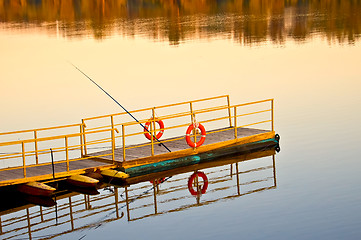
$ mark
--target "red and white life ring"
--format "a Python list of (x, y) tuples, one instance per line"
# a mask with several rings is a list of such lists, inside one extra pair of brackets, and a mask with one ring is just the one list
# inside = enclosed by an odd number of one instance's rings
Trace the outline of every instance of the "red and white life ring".
[[(204, 143), (206, 136), (206, 131), (203, 125), (199, 123), (193, 123), (191, 124), (190, 124), (186, 132), (186, 141), (187, 143), (190, 147), (195, 148), (200, 146)], [(191, 133), (194, 128), (196, 128), (200, 129), (201, 133), (201, 138), (198, 142), (194, 143), (191, 139)]]
[[(159, 139), (163, 135), (164, 131), (164, 124), (162, 120), (156, 120), (157, 124), (158, 123), (160, 130), (156, 135), (156, 138)], [(151, 123), (149, 120), (148, 123), (147, 121), (144, 127), (145, 129), (144, 128), (144, 133), (145, 137), (149, 140), (151, 140), (151, 136), (149, 131), (149, 127)], [(155, 140), (154, 136), (153, 135), (153, 140)]]
[(208, 179), (206, 175), (202, 172), (198, 171), (194, 173), (190, 176), (190, 177), (188, 181), (188, 188), (190, 193), (194, 196), (198, 195), (199, 194), (197, 190), (198, 189), (194, 189), (194, 183), (195, 178), (199, 176), (202, 177), (203, 181), (203, 185), (200, 192), (201, 194), (205, 194), (206, 191), (208, 187)]

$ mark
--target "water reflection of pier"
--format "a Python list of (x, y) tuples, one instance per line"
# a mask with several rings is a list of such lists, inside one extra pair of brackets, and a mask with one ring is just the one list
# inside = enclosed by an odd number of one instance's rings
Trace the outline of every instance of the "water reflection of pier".
[[(73, 192), (64, 194), (57, 199), (57, 207), (46, 208), (30, 204), (0, 212), (0, 229), (2, 239), (17, 239), (21, 238), (38, 239), (51, 239), (71, 232), (94, 228), (106, 223), (122, 219), (126, 211), (128, 221), (134, 221), (157, 215), (177, 212), (199, 206), (203, 206), (222, 201), (229, 200), (254, 193), (276, 188), (275, 150), (271, 149), (222, 159), (217, 161), (190, 166), (178, 169), (131, 179), (126, 187), (110, 186), (101, 191), (101, 194), (92, 196)], [(187, 186), (188, 178), (193, 172), (200, 170), (207, 175), (209, 185), (206, 193), (192, 196)], [(148, 181), (152, 180), (166, 177), (166, 182), (159, 185), (153, 184), (155, 187)]]

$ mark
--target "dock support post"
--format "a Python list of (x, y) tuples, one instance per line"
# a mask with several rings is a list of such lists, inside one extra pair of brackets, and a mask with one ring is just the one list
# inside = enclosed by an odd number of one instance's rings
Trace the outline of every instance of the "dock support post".
[(155, 179), (153, 182), (153, 188), (154, 192), (153, 190), (154, 196), (154, 202), (155, 214), (157, 214), (157, 203), (156, 192), (156, 188), (157, 182)]
[(43, 212), (42, 207), (41, 205), (40, 208), (40, 212), (41, 222), (44, 222)]
[(69, 203), (70, 217), (71, 227), (73, 231), (74, 229), (74, 221), (73, 217), (72, 204), (71, 197), (67, 198), (69, 199)]
[(238, 195), (240, 195), (240, 191), (239, 180), (239, 174), (238, 165), (238, 161), (236, 164), (236, 175), (237, 179), (236, 177), (237, 181), (237, 191)]
[(126, 201), (127, 215), (128, 221), (130, 221), (130, 215), (129, 202), (128, 193), (128, 189), (126, 186), (125, 188)]
[(29, 210), (30, 209), (26, 208), (27, 216), (28, 230), (29, 240), (31, 240), (32, 239), (31, 230), (30, 215)]
[(114, 192), (115, 200), (116, 214), (116, 218), (119, 219), (119, 215), (118, 202), (118, 188), (114, 186)]
[(276, 178), (276, 173), (275, 158), (275, 153), (272, 157), (273, 163), (273, 170), (274, 182), (274, 186), (277, 187)]
[(22, 154), (23, 166), (23, 170), (24, 178), (26, 178), (26, 169), (25, 154), (25, 149), (24, 142), (20, 143), (22, 144)]

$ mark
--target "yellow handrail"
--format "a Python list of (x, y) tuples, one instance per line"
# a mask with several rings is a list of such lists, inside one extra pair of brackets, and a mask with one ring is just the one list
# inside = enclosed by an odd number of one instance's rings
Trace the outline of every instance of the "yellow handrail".
[[(26, 177), (26, 168), (33, 165), (26, 165), (26, 160), (29, 158), (37, 160), (35, 165), (40, 165), (37, 159), (45, 154), (49, 154), (49, 149), (38, 147), (45, 144), (39, 143), (53, 144), (49, 141), (60, 141), (60, 146), (53, 146), (52, 148), (54, 153), (64, 153), (65, 158), (60, 160), (67, 163), (67, 171), (69, 171), (69, 162), (94, 157), (110, 156), (114, 162), (115, 158), (116, 141), (120, 141), (123, 153), (123, 160), (125, 160), (126, 150), (143, 146), (150, 146), (150, 154), (155, 156), (154, 147), (158, 142), (151, 138), (149, 142), (139, 145), (133, 146), (127, 145), (128, 138), (144, 134), (144, 128), (130, 128), (141, 123), (151, 122), (149, 130), (152, 136), (159, 131), (156, 127), (156, 121), (160, 120), (170, 122), (173, 120), (173, 124), (169, 124), (164, 127), (162, 131), (175, 130), (189, 126), (190, 123), (196, 119), (200, 123), (213, 125), (219, 122), (229, 121), (229, 125), (221, 129), (208, 129), (207, 134), (219, 132), (229, 129), (234, 129), (234, 139), (238, 138), (236, 129), (240, 128), (269, 123), (271, 123), (271, 130), (274, 131), (274, 99), (268, 99), (246, 103), (231, 105), (227, 94), (220, 96), (159, 106), (131, 111), (131, 113), (150, 111), (152, 118), (139, 119), (139, 122), (135, 121), (130, 121), (122, 122), (114, 118), (128, 113), (118, 113), (82, 119), (82, 123), (76, 124), (28, 130), (0, 133), (0, 135), (8, 135), (34, 132), (34, 138), (4, 142), (0, 142), (0, 147), (15, 146), (22, 149), (17, 152), (7, 153), (0, 152), (0, 160), (15, 159), (22, 160), (23, 165), (16, 168), (24, 168), (24, 177)], [(58, 129), (69, 128), (72, 127), (80, 127), (80, 130), (76, 130), (69, 134), (62, 134), (44, 137), (38, 137), (37, 132)], [(226, 100), (226, 104), (218, 102), (216, 106), (208, 107), (204, 104), (195, 109), (195, 103), (204, 102), (223, 98)], [(101, 118), (109, 118), (110, 122), (95, 125), (87, 129), (88, 121)], [(88, 156), (88, 150), (100, 148), (97, 146), (105, 146), (112, 151), (106, 154), (99, 152), (95, 152), (92, 156)], [(177, 112), (172, 110), (166, 110), (168, 108), (183, 105), (187, 108)], [(258, 107), (254, 110), (242, 107), (265, 103), (270, 105)], [(164, 143), (181, 139), (185, 137), (174, 136), (173, 138), (161, 141)], [(262, 116), (259, 120), (251, 119), (249, 123), (242, 121), (256, 115)], [(166, 109), (165, 114), (155, 115), (156, 109)], [(72, 158), (70, 154), (75, 155), (81, 152), (80, 157)], [(31, 150), (27, 149), (29, 144), (33, 144)], [(121, 126), (121, 133), (119, 133), (117, 127)], [(192, 136), (197, 137), (194, 130)], [(74, 138), (79, 138), (74, 144)], [(104, 137), (105, 133), (110, 135)], [(265, 113), (270, 113), (270, 117)]]

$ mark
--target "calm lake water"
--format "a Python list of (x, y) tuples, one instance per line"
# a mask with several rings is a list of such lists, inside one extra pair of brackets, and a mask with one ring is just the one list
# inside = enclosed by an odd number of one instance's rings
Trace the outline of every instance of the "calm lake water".
[[(125, 204), (114, 205), (115, 194), (108, 190), (102, 190), (90, 209), (84, 202), (84, 195), (72, 196), (75, 227), (71, 223), (68, 197), (58, 201), (59, 215), (64, 214), (63, 223), (55, 226), (54, 207), (42, 209), (49, 212), (45, 230), (32, 232), (32, 239), (50, 238), (61, 239), (220, 239), (361, 239), (361, 172), (360, 154), (361, 132), (361, 72), (360, 68), (361, 44), (361, 1), (337, 1), (226, 1), (131, 1), (12, 1), (0, 0), (0, 100), (1, 117), (0, 132), (78, 123), (83, 118), (122, 111), (118, 106), (81, 75), (69, 62), (75, 64), (104, 88), (125, 107), (130, 110), (226, 94), (230, 94), (231, 104), (271, 98), (275, 98), (275, 131), (281, 135), (281, 150), (273, 160), (272, 155), (240, 163), (241, 190), (236, 188), (236, 176), (230, 177), (230, 171), (236, 172), (236, 164), (204, 169), (210, 180), (209, 190), (197, 201), (186, 189), (187, 179), (191, 173), (182, 173), (161, 184), (156, 215), (150, 183), (146, 182), (129, 187), (132, 208), (129, 219)], [(39, 211), (39, 206), (1, 216), (3, 239), (28, 239), (28, 221), (17, 222), (17, 218)], [(124, 188), (118, 188), (119, 199), (125, 198)], [(30, 226), (40, 221), (38, 216), (30, 219)], [(86, 224), (93, 224), (91, 228), (81, 229)]]

